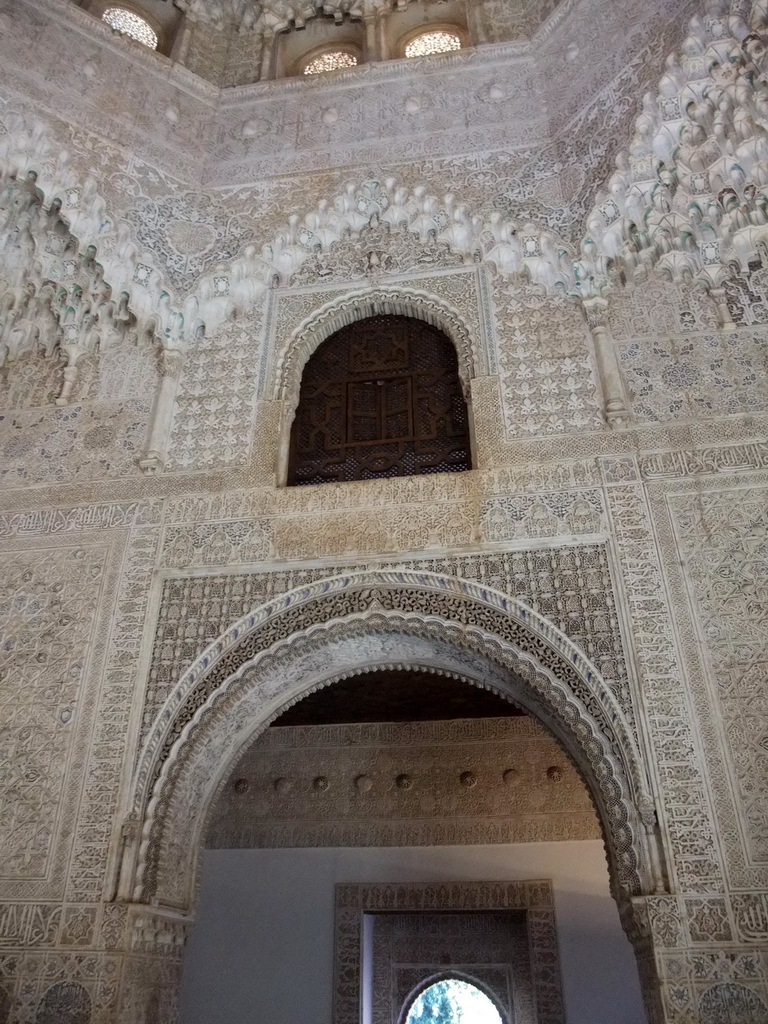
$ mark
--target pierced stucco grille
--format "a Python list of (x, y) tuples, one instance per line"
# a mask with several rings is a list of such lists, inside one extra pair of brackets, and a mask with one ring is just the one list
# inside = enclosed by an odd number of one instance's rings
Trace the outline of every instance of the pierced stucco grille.
[(408, 43), (405, 49), (405, 57), (411, 57), (424, 56), (434, 54), (455, 51), (461, 49), (461, 40), (457, 34), (445, 31), (434, 31), (421, 34)]
[(348, 68), (356, 66), (358, 63), (357, 57), (350, 53), (345, 51), (333, 51), (321, 54), (308, 62), (303, 69), (305, 74), (316, 74)]
[(158, 37), (149, 24), (137, 14), (122, 8), (108, 8), (103, 12), (102, 19), (115, 30), (134, 39), (151, 49), (156, 49), (158, 44)]

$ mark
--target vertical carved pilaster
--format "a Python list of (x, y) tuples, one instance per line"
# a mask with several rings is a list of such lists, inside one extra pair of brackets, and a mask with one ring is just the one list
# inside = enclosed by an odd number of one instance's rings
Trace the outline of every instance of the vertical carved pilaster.
[[(662, 990), (663, 983), (659, 973), (657, 958), (657, 941), (654, 931), (654, 925), (660, 909), (662, 914), (677, 905), (674, 897), (651, 897), (639, 896), (629, 900), (622, 898), (619, 902), (619, 911), (622, 925), (633, 947), (635, 953), (642, 993), (649, 1024), (667, 1024), (668, 1019), (665, 1010)], [(675, 916), (674, 925), (681, 924)]]
[(615, 427), (625, 425), (629, 420), (630, 416), (613, 340), (606, 324), (607, 300), (599, 296), (582, 300), (585, 315), (592, 335), (597, 366), (603, 397), (603, 415), (610, 426)]
[(273, 32), (265, 32), (262, 39), (262, 45), (261, 66), (259, 80), (264, 81), (274, 80), (276, 75), (277, 59), (277, 35)]
[(150, 419), (149, 435), (145, 454), (139, 462), (140, 468), (146, 473), (154, 473), (164, 465), (176, 393), (184, 356), (179, 350), (171, 349), (162, 351), (161, 362), (161, 379), (156, 392)]
[(192, 29), (188, 18), (185, 14), (177, 31), (175, 37), (170, 54), (170, 59), (175, 62), (182, 64), (186, 64), (192, 33)]
[(469, 30), (471, 44), (474, 46), (484, 44), (488, 42), (488, 37), (481, 4), (470, 0), (466, 8), (467, 22), (467, 26)]
[(737, 325), (733, 322), (727, 300), (726, 294), (724, 288), (715, 288), (710, 291), (710, 295), (716, 306), (719, 323), (722, 330), (727, 331), (731, 331), (735, 330)]

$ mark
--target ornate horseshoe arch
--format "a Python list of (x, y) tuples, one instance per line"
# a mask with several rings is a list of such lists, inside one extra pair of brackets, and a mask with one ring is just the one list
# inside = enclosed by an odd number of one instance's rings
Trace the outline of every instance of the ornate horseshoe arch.
[(328, 302), (299, 325), (282, 347), (276, 360), (274, 374), (274, 399), (291, 403), (291, 412), (295, 412), (303, 370), (309, 358), (324, 341), (341, 328), (357, 320), (381, 314), (403, 315), (423, 320), (444, 332), (452, 341), (457, 350), (460, 380), (468, 398), (471, 378), (487, 373), (487, 360), (479, 339), (475, 337), (459, 313), (441, 299), (428, 292), (406, 287), (388, 286), (356, 291)]
[(608, 687), (579, 649), (549, 622), (515, 599), (469, 581), (438, 574), (383, 570), (338, 576), (296, 589), (264, 605), (237, 622), (199, 657), (179, 682), (158, 717), (139, 760), (132, 791), (132, 813), (143, 826), (140, 842), (126, 852), (121, 889), (135, 900), (188, 911), (195, 900), (197, 863), (210, 805), (245, 747), (287, 706), (313, 690), (356, 672), (395, 665), (448, 673), (507, 697), (534, 715), (558, 738), (587, 782), (603, 826), (614, 893), (618, 900), (658, 890), (660, 874), (654, 840), (646, 823), (652, 802), (640, 753), (628, 723)]

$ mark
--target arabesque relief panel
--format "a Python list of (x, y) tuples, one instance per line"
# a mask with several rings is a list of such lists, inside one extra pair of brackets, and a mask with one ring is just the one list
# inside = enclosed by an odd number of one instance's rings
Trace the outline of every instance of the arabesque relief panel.
[(563, 841), (599, 838), (601, 833), (588, 792), (555, 740), (536, 722), (527, 716), (475, 720), (323, 726), (280, 726), (266, 730), (240, 759), (216, 801), (206, 843), (210, 848), (332, 846), (402, 846)]
[[(116, 586), (120, 538), (114, 535), (71, 537), (63, 544), (48, 539), (18, 543), (3, 554), (2, 644), (3, 762), (2, 892), (8, 897), (62, 899), (73, 850), (73, 835), (104, 664), (106, 638)], [(41, 920), (18, 926), (47, 931)]]
[(764, 640), (764, 627), (768, 610), (768, 551), (765, 532), (768, 527), (768, 488), (746, 486), (742, 489), (670, 495), (668, 499), (698, 632), (704, 655), (703, 664), (713, 692), (713, 710), (722, 729), (728, 758), (737, 786), (739, 815), (749, 862), (765, 865), (768, 860), (768, 790), (765, 783), (768, 771), (766, 669), (768, 657)]

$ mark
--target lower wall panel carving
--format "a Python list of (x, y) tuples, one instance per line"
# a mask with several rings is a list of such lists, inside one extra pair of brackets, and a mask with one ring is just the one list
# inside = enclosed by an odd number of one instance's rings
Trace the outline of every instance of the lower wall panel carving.
[(741, 818), (752, 864), (768, 864), (768, 693), (765, 688), (768, 663), (764, 624), (768, 615), (768, 551), (765, 540), (768, 523), (768, 490), (760, 487), (707, 494), (691, 493), (670, 496), (669, 503), (674, 519), (680, 552), (687, 569), (686, 577), (696, 616), (699, 638), (708, 655), (708, 669), (733, 773), (738, 783)]

